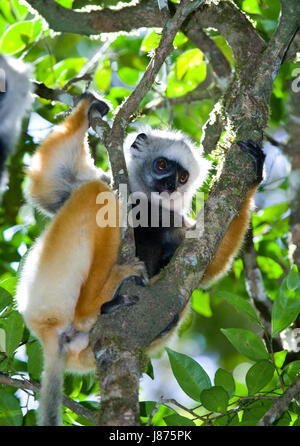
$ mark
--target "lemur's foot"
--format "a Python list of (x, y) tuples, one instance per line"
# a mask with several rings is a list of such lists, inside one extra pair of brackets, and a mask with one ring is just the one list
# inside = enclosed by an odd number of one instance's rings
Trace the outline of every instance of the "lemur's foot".
[(92, 118), (100, 114), (100, 116), (101, 118), (105, 116), (109, 111), (109, 107), (108, 106), (104, 101), (98, 100), (94, 100), (89, 107), (88, 112), (88, 119), (90, 124), (92, 119)]
[(108, 104), (95, 94), (88, 91), (86, 91), (86, 92), (80, 95), (79, 101), (88, 101), (90, 105), (89, 104), (88, 113), (88, 117), (89, 123), (91, 123), (91, 119), (97, 114), (103, 117), (108, 113), (110, 108), (109, 108)]
[(242, 150), (249, 155), (254, 162), (255, 170), (257, 176), (256, 180), (258, 183), (262, 181), (263, 177), (263, 169), (265, 157), (265, 155), (262, 149), (259, 144), (251, 140), (246, 141), (248, 142), (238, 141), (237, 143), (241, 149)]
[(101, 314), (107, 314), (112, 313), (117, 310), (121, 307), (134, 305), (138, 302), (139, 298), (138, 296), (132, 295), (123, 294), (119, 294), (121, 288), (126, 282), (130, 281), (134, 281), (135, 285), (140, 286), (146, 286), (147, 281), (144, 277), (137, 275), (131, 275), (122, 280), (122, 281), (113, 295), (111, 300), (105, 303), (101, 307)]

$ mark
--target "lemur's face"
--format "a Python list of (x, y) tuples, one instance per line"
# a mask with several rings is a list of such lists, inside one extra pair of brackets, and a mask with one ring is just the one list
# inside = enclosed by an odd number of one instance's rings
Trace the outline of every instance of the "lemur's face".
[(160, 144), (156, 147), (153, 144), (149, 146), (149, 139), (147, 135), (141, 132), (137, 137), (130, 149), (137, 152), (135, 155), (135, 160), (139, 163), (139, 167), (136, 172), (140, 183), (144, 183), (145, 187), (148, 191), (160, 193), (165, 192), (170, 194), (176, 191), (180, 191), (181, 187), (188, 182), (190, 175), (187, 169), (182, 166), (179, 160), (170, 158), (164, 146)]
[(175, 211), (181, 212), (186, 209), (190, 208), (193, 195), (202, 183), (207, 171), (206, 162), (192, 145), (187, 138), (178, 132), (154, 130), (150, 129), (146, 129), (147, 133), (134, 134), (128, 137), (125, 146), (125, 155), (129, 176), (131, 192), (143, 192), (151, 202), (159, 200), (162, 206), (168, 206), (171, 200), (173, 204), (172, 207)]
[(183, 185), (188, 181), (189, 175), (188, 171), (183, 168), (178, 162), (171, 160), (165, 157), (157, 157), (153, 162), (151, 172), (152, 185), (150, 187), (152, 191), (160, 193), (163, 192), (172, 193), (179, 189)]

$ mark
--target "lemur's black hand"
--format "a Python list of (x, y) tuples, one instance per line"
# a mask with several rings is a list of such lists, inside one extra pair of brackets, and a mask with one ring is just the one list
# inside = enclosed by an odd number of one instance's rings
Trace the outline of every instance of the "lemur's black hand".
[(88, 118), (90, 123), (92, 116), (95, 111), (97, 112), (103, 117), (109, 112), (109, 108), (107, 104), (103, 101), (100, 100), (96, 100), (92, 102), (88, 110)]
[(110, 108), (109, 107), (106, 102), (105, 102), (98, 97), (94, 94), (88, 91), (87, 91), (80, 95), (79, 101), (85, 100), (89, 100), (90, 104), (88, 110), (88, 119), (90, 124), (94, 115), (98, 113), (102, 117), (103, 117), (108, 113)]
[(141, 286), (145, 286), (147, 282), (143, 277), (135, 275), (126, 278), (122, 281), (118, 288), (113, 295), (111, 300), (105, 303), (101, 307), (101, 314), (107, 314), (112, 313), (117, 310), (121, 307), (134, 305), (139, 299), (137, 296), (133, 295), (119, 294), (121, 287), (127, 282), (133, 280), (136, 285)]
[(246, 141), (248, 142), (238, 141), (237, 142), (238, 146), (246, 153), (249, 155), (254, 162), (255, 170), (257, 176), (256, 180), (258, 183), (262, 181), (263, 177), (263, 168), (265, 157), (265, 155), (261, 148), (259, 144), (251, 140)]

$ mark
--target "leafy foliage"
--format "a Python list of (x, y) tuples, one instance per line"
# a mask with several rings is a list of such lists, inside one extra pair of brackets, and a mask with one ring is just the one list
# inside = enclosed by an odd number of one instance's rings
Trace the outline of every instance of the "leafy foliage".
[[(212, 380), (207, 370), (193, 357), (167, 348), (170, 369), (182, 391), (195, 402), (193, 410), (166, 402), (140, 401), (142, 423), (147, 423), (150, 416), (152, 425), (168, 426), (217, 425), (255, 425), (287, 387), (295, 381), (300, 372), (300, 360), (286, 361), (288, 351), (284, 350), (273, 352), (272, 345), (277, 336), (293, 324), (300, 312), (300, 277), (296, 267), (290, 264), (288, 239), (289, 227), (289, 202), (267, 207), (253, 215), (254, 238), (258, 264), (266, 291), (274, 302), (271, 321), (272, 332), (270, 337), (265, 323), (250, 302), (244, 283), (245, 274), (242, 259), (237, 259), (231, 273), (209, 290), (195, 290), (192, 297), (194, 316), (181, 337), (189, 339), (204, 336), (208, 351), (219, 352), (218, 367)], [(35, 212), (24, 200), (25, 177), (24, 169), (41, 137), (40, 130), (33, 132), (25, 119), (23, 133), (16, 149), (7, 162), (8, 183), (1, 198), (0, 221), (0, 425), (36, 425), (36, 407), (33, 403), (38, 394), (34, 385), (31, 392), (34, 396), (27, 398), (26, 393), (21, 394), (7, 378), (17, 375), (24, 385), (27, 379), (32, 383), (39, 384), (42, 370), (42, 351), (38, 342), (29, 332), (15, 306), (14, 291), (23, 256), (47, 223), (47, 219)], [(16, 0), (1, 0), (0, 5), (0, 53), (22, 58), (33, 65), (33, 78), (51, 88), (59, 90), (76, 77), (107, 40), (92, 39), (74, 34), (52, 34), (40, 17), (33, 15), (26, 5)], [(144, 113), (137, 117), (139, 123), (154, 126), (172, 126), (187, 133), (197, 141), (202, 137), (202, 127), (207, 120), (214, 104), (212, 97), (190, 103), (178, 102), (170, 108), (170, 100), (192, 92), (208, 78), (210, 67), (205, 55), (180, 32), (176, 37), (173, 52), (161, 71), (155, 84), (140, 105)], [(150, 53), (159, 45), (160, 35), (158, 30), (151, 29), (130, 35), (114, 35), (101, 58), (90, 74), (91, 87), (101, 92), (112, 104), (114, 111), (133, 90), (145, 70), (150, 59)], [(280, 8), (280, 0), (236, 0), (237, 6), (247, 13), (264, 39), (268, 40), (276, 27)], [(288, 61), (284, 63), (275, 84), (271, 102), (270, 129), (286, 124), (288, 89), (287, 83), (296, 64)], [(83, 407), (96, 411), (98, 407), (95, 397), (99, 390), (93, 374), (82, 377), (65, 375), (65, 395), (74, 399)], [(37, 117), (46, 119), (46, 132), (63, 117), (68, 107), (64, 104), (37, 97), (32, 108)], [(291, 404), (276, 423), (280, 425), (299, 425), (299, 404)], [(90, 140), (96, 164), (107, 170), (107, 154), (91, 133)], [(91, 421), (64, 407), (64, 420), (67, 425), (91, 425)], [(232, 66), (233, 60), (232, 53), (223, 36), (211, 29), (211, 36)], [(55, 0), (66, 8), (79, 8), (87, 3), (80, 0)], [(69, 92), (79, 95), (86, 86), (86, 81), (70, 83)], [(104, 7), (113, 6), (120, 2), (113, 0), (94, 1)], [(240, 364), (246, 364), (247, 371), (238, 377), (237, 370)]]

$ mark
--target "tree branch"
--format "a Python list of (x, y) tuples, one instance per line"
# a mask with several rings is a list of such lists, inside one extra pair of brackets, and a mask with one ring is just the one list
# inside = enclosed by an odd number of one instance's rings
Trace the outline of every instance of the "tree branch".
[(108, 8), (104, 8), (100, 10), (90, 11), (77, 11), (65, 8), (52, 0), (47, 1), (43, 0), (27, 0), (27, 3), (33, 7), (48, 23), (50, 28), (58, 32), (67, 32), (81, 34), (89, 36), (107, 32), (131, 31), (140, 27), (141, 25), (147, 27), (162, 26), (162, 22), (160, 14), (155, 2), (147, 0), (143, 0), (136, 5), (122, 8), (118, 10), (112, 10)]
[[(225, 78), (229, 76), (231, 70), (228, 62), (222, 53), (212, 40), (206, 35), (203, 29), (212, 27), (218, 29), (224, 36), (232, 48), (237, 60), (241, 60), (250, 56), (252, 51), (259, 52), (264, 46), (264, 42), (255, 31), (243, 12), (238, 9), (232, 2), (223, 1), (218, 4), (208, 3), (196, 14), (183, 25), (182, 29), (193, 43), (204, 52), (216, 74), (220, 78)], [(44, 17), (52, 30), (60, 32), (69, 32), (87, 35), (94, 35), (105, 32), (131, 31), (141, 27), (162, 27), (164, 21), (157, 6), (157, 1), (142, 0), (137, 5), (124, 7), (117, 10), (112, 10), (108, 8), (92, 11), (77, 11), (65, 8), (53, 1), (46, 2), (42, 0), (27, 0), (28, 4)], [(231, 26), (226, 25), (231, 22)], [(173, 4), (174, 11), (176, 10)]]

